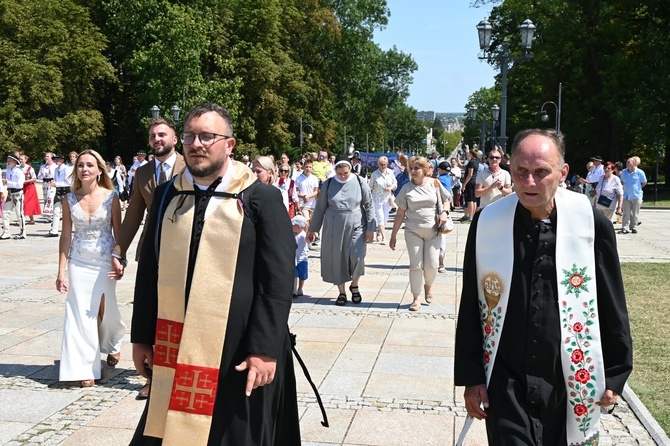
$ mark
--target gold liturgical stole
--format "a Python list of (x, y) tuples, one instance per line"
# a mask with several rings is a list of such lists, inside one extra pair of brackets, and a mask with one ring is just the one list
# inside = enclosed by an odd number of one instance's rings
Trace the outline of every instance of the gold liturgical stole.
[[(219, 373), (234, 282), (240, 237), (244, 215), (240, 201), (232, 198), (210, 198), (219, 202), (213, 212), (208, 208), (197, 253), (186, 312), (185, 294), (188, 272), (188, 264), (195, 210), (195, 195), (177, 194), (166, 206), (162, 221), (158, 275), (158, 314), (154, 352), (154, 366), (150, 402), (144, 435), (163, 438), (163, 445), (207, 445), (218, 385)], [(241, 192), (257, 180), (249, 168), (231, 160), (228, 169), (235, 169), (225, 192), (233, 194)], [(179, 191), (193, 191), (193, 185), (182, 172), (175, 178), (174, 187)], [(226, 246), (226, 261), (221, 260), (221, 246)]]

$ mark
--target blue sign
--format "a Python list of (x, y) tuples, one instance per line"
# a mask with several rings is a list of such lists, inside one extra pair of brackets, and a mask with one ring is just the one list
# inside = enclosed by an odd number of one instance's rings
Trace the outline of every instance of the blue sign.
[(360, 158), (363, 169), (370, 169), (375, 170), (378, 166), (378, 159), (382, 156), (387, 156), (389, 163), (392, 161), (397, 159), (397, 154), (393, 153), (385, 153), (365, 152), (361, 152), (359, 158)]

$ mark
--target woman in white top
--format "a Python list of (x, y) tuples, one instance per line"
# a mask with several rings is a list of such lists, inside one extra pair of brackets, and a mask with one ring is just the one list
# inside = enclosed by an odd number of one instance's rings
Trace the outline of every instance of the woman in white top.
[(377, 241), (381, 241), (381, 244), (385, 244), (385, 226), (388, 220), (390, 209), (394, 200), (393, 192), (397, 187), (397, 181), (393, 171), (388, 168), (389, 162), (387, 156), (381, 156), (378, 160), (378, 169), (373, 172), (370, 181), (370, 185), (377, 224)]
[(620, 179), (614, 174), (615, 164), (611, 161), (604, 164), (604, 170), (605, 174), (603, 178), (596, 187), (596, 209), (600, 210), (608, 219), (612, 220), (614, 213), (618, 215), (622, 215), (623, 189)]
[[(405, 184), (396, 198), (398, 208), (389, 244), (390, 248), (395, 250), (397, 233), (405, 217), (405, 239), (410, 260), (410, 268), (409, 277), (413, 301), (409, 308), (411, 312), (421, 308), (419, 297), (423, 285), (426, 303), (431, 303), (433, 299), (432, 290), (432, 285), (437, 275), (438, 261), (441, 239), (438, 228), (447, 221), (449, 205), (449, 195), (439, 181), (430, 177), (428, 173), (430, 166), (429, 162), (423, 157), (412, 157), (409, 162), (411, 181)], [(435, 218), (439, 211), (439, 218)]]

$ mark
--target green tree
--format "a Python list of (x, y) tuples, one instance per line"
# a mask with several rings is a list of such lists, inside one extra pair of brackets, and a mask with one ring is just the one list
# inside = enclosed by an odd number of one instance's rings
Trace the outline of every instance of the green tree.
[(104, 131), (102, 114), (96, 109), (95, 96), (96, 83), (111, 76), (113, 70), (102, 54), (108, 42), (91, 21), (87, 9), (70, 0), (0, 0), (0, 105), (0, 152), (19, 150), (36, 159), (40, 159), (45, 151), (64, 151), (97, 148)]

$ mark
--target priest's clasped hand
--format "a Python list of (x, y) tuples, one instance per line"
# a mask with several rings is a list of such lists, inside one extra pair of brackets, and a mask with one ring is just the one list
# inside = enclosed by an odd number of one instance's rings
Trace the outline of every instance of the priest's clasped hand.
[(235, 367), (237, 371), (242, 372), (248, 369), (247, 383), (245, 392), (246, 396), (250, 396), (253, 389), (272, 383), (274, 379), (276, 368), (276, 359), (261, 355), (249, 355), (244, 361)]

